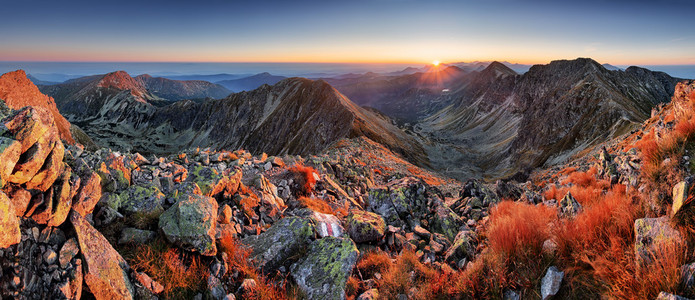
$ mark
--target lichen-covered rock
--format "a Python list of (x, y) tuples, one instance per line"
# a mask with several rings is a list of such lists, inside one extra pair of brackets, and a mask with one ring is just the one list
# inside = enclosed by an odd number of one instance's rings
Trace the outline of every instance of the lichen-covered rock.
[(677, 184), (673, 187), (672, 194), (672, 206), (671, 215), (672, 217), (679, 213), (682, 207), (687, 204), (689, 185), (687, 181), (682, 181)]
[(304, 259), (292, 265), (291, 270), (291, 275), (298, 286), (306, 294), (309, 299), (345, 299), (345, 288), (347, 280), (350, 275), (360, 253), (351, 239), (343, 238), (327, 237), (312, 242)]
[(309, 219), (297, 217), (286, 217), (278, 221), (265, 232), (259, 235), (248, 237), (242, 240), (242, 243), (251, 248), (252, 252), (250, 257), (257, 262), (264, 272), (271, 272), (283, 265), (289, 263), (289, 258), (295, 255), (300, 251), (308, 246), (315, 234), (315, 227)]
[(79, 252), (79, 246), (77, 241), (75, 238), (71, 238), (64, 243), (60, 250), (59, 255), (59, 261), (61, 268), (66, 268), (70, 262)]
[(386, 224), (383, 218), (379, 215), (371, 212), (359, 210), (353, 210), (347, 218), (347, 224), (348, 232), (352, 240), (358, 243), (372, 242), (380, 240), (384, 236), (386, 228)]
[(467, 258), (471, 261), (475, 253), (475, 233), (469, 230), (465, 230), (458, 233), (454, 239), (453, 243), (445, 253), (445, 261), (452, 263), (456, 263), (462, 259)]
[(7, 183), (8, 179), (20, 157), (21, 153), (21, 143), (15, 140), (5, 137), (0, 136), (0, 188), (4, 186)]
[(128, 276), (129, 266), (121, 256), (109, 243), (104, 236), (87, 222), (80, 214), (74, 212), (70, 214), (70, 220), (75, 230), (78, 240), (81, 254), (84, 258), (85, 272), (84, 280), (90, 290), (97, 300), (133, 299), (134, 295), (134, 290)]
[(0, 191), (0, 248), (5, 248), (18, 243), (21, 241), (21, 233), (19, 220), (15, 214), (15, 210), (11, 201), (5, 194), (4, 192)]
[(564, 276), (564, 272), (558, 270), (555, 266), (551, 266), (547, 271), (541, 282), (541, 292), (542, 300), (546, 300), (557, 294), (559, 290)]
[(381, 215), (387, 224), (399, 227), (404, 225), (404, 222), (400, 219), (399, 214), (394, 203), (400, 203), (401, 207), (405, 205), (406, 197), (402, 189), (392, 190), (385, 189), (378, 188), (380, 189), (373, 189), (369, 191), (369, 210)]
[(81, 178), (80, 188), (73, 204), (73, 209), (82, 216), (85, 216), (91, 213), (98, 202), (101, 198), (102, 193), (101, 186), (101, 179), (97, 173), (89, 171), (85, 176)]
[(582, 206), (578, 202), (571, 194), (569, 191), (560, 201), (558, 204), (559, 208), (560, 215), (570, 217), (577, 215), (582, 210)]
[(196, 166), (191, 167), (186, 181), (196, 183), (199, 187), (203, 195), (211, 195), (215, 188), (220, 182), (224, 177), (220, 175), (218, 171), (213, 168), (198, 165), (194, 165)]
[(52, 150), (60, 142), (57, 136), (57, 129), (53, 126), (41, 136), (35, 144), (30, 147), (27, 151), (23, 152), (13, 171), (8, 180), (10, 182), (18, 184), (24, 184), (30, 181), (41, 169)]
[(444, 234), (449, 240), (453, 240), (456, 236), (458, 232), (459, 224), (461, 221), (459, 216), (455, 213), (448, 207), (441, 202), (441, 200), (435, 198), (434, 203), (435, 206), (434, 211), (435, 213), (432, 219), (431, 230), (438, 233)]
[(138, 213), (151, 215), (156, 214), (161, 214), (164, 210), (163, 205), (165, 200), (165, 196), (158, 188), (153, 185), (142, 186), (138, 185), (132, 185), (119, 195), (119, 209), (127, 215)]
[(650, 263), (654, 254), (662, 247), (683, 245), (684, 240), (680, 232), (673, 228), (670, 224), (667, 216), (656, 218), (644, 218), (635, 220), (634, 226), (635, 242), (635, 262), (638, 267), (644, 267)]
[(61, 141), (57, 141), (42, 166), (39, 172), (34, 175), (32, 179), (27, 182), (25, 186), (27, 189), (34, 190), (45, 191), (50, 188), (61, 173), (63, 169), (63, 165), (64, 147)]
[(216, 230), (218, 205), (214, 198), (192, 194), (188, 194), (181, 197), (179, 197), (177, 202), (160, 216), (159, 221), (159, 227), (169, 241), (187, 250), (199, 252), (203, 255), (210, 256), (215, 255), (217, 251), (215, 243), (215, 236)]
[(71, 176), (70, 166), (64, 164), (63, 171), (53, 187), (53, 196), (56, 202), (53, 209), (51, 217), (46, 226), (55, 227), (61, 225), (67, 218), (72, 206), (72, 199), (70, 182)]
[[(212, 189), (209, 193), (214, 197), (227, 198), (231, 198), (238, 190), (241, 184), (242, 172), (241, 170), (236, 170), (233, 174), (222, 177), (217, 183), (212, 185)], [(200, 176), (200, 173), (197, 175)]]

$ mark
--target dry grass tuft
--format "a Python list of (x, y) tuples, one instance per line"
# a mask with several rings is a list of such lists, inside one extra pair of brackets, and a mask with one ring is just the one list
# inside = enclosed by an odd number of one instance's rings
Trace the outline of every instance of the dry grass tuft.
[(128, 261), (132, 268), (140, 272), (145, 273), (164, 286), (163, 296), (168, 299), (176, 299), (191, 298), (200, 292), (204, 292), (207, 288), (206, 281), (209, 275), (208, 267), (205, 264), (201, 263), (201, 259), (198, 255), (184, 252), (167, 244), (164, 240), (160, 238), (149, 244), (141, 245), (133, 249), (133, 252)]
[(315, 187), (316, 183), (316, 178), (314, 177), (317, 172), (314, 168), (306, 166), (301, 163), (297, 163), (287, 170), (294, 174), (295, 181), (299, 184), (301, 188), (300, 195), (310, 195), (313, 191)]

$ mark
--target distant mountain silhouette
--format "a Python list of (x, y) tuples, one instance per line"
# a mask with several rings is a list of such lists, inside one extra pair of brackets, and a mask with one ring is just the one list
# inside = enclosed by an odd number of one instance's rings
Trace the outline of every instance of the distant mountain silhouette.
[(287, 77), (273, 75), (267, 72), (263, 72), (252, 76), (236, 79), (230, 80), (226, 80), (215, 82), (221, 85), (234, 92), (247, 91), (255, 89), (264, 84), (272, 85)]

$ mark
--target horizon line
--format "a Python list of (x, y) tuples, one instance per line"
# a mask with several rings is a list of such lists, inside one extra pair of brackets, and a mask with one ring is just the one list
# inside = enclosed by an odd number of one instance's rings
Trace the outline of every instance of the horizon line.
[[(347, 65), (354, 64), (379, 65), (406, 65), (410, 64), (417, 65), (431, 65), (433, 62), (425, 62), (405, 61), (401, 62), (395, 61), (386, 62), (366, 61), (155, 61), (135, 60), (131, 61), (109, 60), (87, 60), (83, 61), (73, 60), (4, 60), (0, 59), (0, 63), (150, 63), (173, 64), (181, 63), (182, 64), (192, 63), (207, 64), (223, 64), (227, 63), (244, 64), (343, 64)], [(531, 65), (548, 64), (553, 61), (562, 60), (574, 60), (583, 57), (577, 57), (573, 59), (568, 58), (558, 59), (554, 59), (544, 62), (525, 62), (511, 61), (507, 59), (474, 60), (470, 61), (463, 60), (451, 62), (446, 62), (442, 61), (441, 64), (448, 65), (459, 63), (476, 63), (495, 62), (526, 65)], [(695, 63), (642, 63), (638, 64), (610, 63), (600, 63), (618, 66), (660, 65), (661, 66), (695, 66)], [(586, 57), (591, 59), (596, 61), (594, 58)]]

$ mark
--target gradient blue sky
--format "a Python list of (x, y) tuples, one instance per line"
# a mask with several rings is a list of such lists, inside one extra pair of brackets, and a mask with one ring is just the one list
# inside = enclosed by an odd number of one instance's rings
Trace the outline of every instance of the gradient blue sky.
[(695, 4), (683, 0), (661, 1), (585, 1), (580, 3), (544, 0), (414, 1), (404, 0), (348, 1), (250, 1), (244, 4), (225, 1), (68, 1), (25, 0), (21, 1), (2, 1), (3, 12), (0, 20), (0, 61), (110, 61), (265, 62), (378, 62), (423, 63), (438, 60), (446, 62), (484, 60), (504, 60), (523, 63), (544, 63), (554, 59), (591, 57), (603, 63), (622, 64), (695, 64)]

